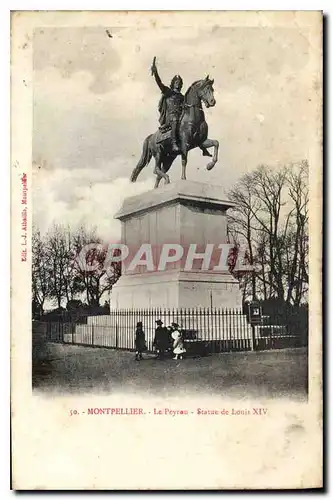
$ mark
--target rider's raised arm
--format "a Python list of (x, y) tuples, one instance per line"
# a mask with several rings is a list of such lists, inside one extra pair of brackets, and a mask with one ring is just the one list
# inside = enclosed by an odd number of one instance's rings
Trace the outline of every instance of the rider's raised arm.
[(169, 89), (169, 87), (165, 86), (161, 80), (161, 79), (158, 73), (156, 66), (154, 66), (153, 69), (153, 74), (155, 78), (155, 80), (161, 91), (163, 93), (167, 92)]

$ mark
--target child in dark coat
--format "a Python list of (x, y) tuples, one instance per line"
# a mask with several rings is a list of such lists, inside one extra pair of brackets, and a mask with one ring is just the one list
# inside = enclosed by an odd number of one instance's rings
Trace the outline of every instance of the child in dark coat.
[(142, 322), (138, 322), (136, 327), (135, 340), (135, 347), (136, 349), (135, 360), (141, 360), (143, 359), (142, 354), (146, 349), (145, 332), (144, 334)]
[(155, 336), (153, 344), (157, 352), (157, 358), (162, 359), (164, 359), (165, 351), (167, 350), (168, 344), (168, 336), (167, 329), (163, 326), (163, 322), (159, 319), (160, 320), (156, 320), (157, 327), (155, 330)]

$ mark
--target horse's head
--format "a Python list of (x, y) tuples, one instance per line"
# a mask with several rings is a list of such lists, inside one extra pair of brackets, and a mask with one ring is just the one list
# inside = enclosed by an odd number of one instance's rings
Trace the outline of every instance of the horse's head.
[(200, 86), (198, 94), (200, 98), (205, 104), (207, 108), (215, 106), (216, 102), (214, 95), (214, 91), (213, 87), (214, 79), (210, 80), (208, 74), (206, 78), (204, 81), (203, 79)]

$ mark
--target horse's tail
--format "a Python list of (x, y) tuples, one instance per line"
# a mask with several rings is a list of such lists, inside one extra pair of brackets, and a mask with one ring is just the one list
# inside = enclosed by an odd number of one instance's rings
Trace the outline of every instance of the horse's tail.
[(134, 169), (132, 173), (130, 178), (131, 182), (135, 182), (143, 168), (148, 164), (151, 159), (152, 155), (152, 152), (149, 146), (149, 142), (151, 137), (152, 137), (152, 133), (144, 140), (142, 154), (140, 159), (137, 165)]

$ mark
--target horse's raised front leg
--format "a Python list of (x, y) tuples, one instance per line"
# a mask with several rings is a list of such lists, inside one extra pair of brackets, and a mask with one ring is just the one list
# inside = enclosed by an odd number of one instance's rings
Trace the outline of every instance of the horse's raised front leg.
[(201, 149), (203, 157), (204, 156), (212, 157), (212, 155), (207, 149), (202, 146), (199, 146), (200, 150)]
[(201, 145), (201, 147), (208, 148), (214, 147), (214, 150), (213, 157), (212, 161), (207, 164), (207, 170), (211, 170), (214, 166), (218, 160), (219, 141), (212, 139), (206, 139)]

